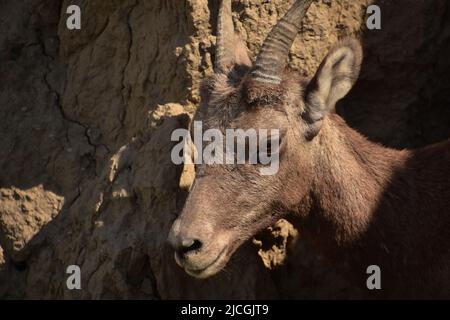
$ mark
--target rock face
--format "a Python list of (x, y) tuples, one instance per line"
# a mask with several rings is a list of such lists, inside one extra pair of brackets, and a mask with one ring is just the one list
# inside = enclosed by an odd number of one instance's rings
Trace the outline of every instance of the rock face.
[(25, 247), (41, 228), (55, 217), (62, 208), (63, 197), (56, 195), (51, 192), (43, 190), (42, 185), (36, 187), (26, 190), (19, 190), (14, 187), (0, 190), (1, 197), (0, 202), (0, 213), (1, 243), (8, 252), (13, 260), (18, 262), (26, 259), (25, 252)]
[[(189, 119), (199, 102), (199, 84), (213, 70), (217, 1), (195, 0), (108, 1), (96, 0), (33, 0), (3, 1), (0, 17), (0, 135), (0, 298), (144, 298), (155, 299), (200, 298), (337, 298), (360, 297), (362, 288), (350, 286), (340, 272), (341, 266), (329, 266), (302, 241), (302, 232), (283, 222), (240, 249), (224, 272), (206, 281), (193, 280), (176, 266), (165, 242), (169, 228), (183, 204), (193, 173), (172, 164), (170, 134), (175, 129), (189, 126)], [(365, 49), (365, 58), (360, 79), (352, 92), (338, 106), (337, 110), (349, 123), (371, 139), (397, 148), (422, 146), (450, 137), (450, 4), (444, 0), (426, 1), (349, 0), (335, 1), (322, 0), (314, 2), (306, 18), (303, 31), (296, 41), (289, 57), (291, 66), (310, 77), (332, 43), (348, 36), (360, 37)], [(294, 1), (233, 0), (235, 26), (254, 57), (271, 27)], [(365, 29), (366, 7), (371, 4), (379, 4), (382, 14), (382, 30)], [(80, 5), (83, 29), (71, 31), (66, 28), (66, 8), (72, 4)], [(82, 290), (68, 290), (66, 286), (66, 267), (79, 264), (82, 274)]]

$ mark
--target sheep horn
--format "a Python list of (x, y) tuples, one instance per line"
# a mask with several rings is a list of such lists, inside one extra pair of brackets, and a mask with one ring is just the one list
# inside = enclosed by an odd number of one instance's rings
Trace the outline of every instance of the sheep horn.
[(258, 55), (252, 71), (252, 78), (257, 81), (273, 84), (281, 84), (281, 76), (286, 66), (286, 59), (296, 36), (300, 30), (302, 21), (307, 11), (313, 0), (297, 0), (287, 13), (277, 24), (272, 30), (266, 39)]
[(220, 7), (219, 11), (217, 29), (217, 47), (216, 51), (215, 72), (222, 72), (227, 70), (227, 68), (231, 67), (234, 62), (234, 54), (229, 50), (233, 47), (232, 43), (234, 35), (234, 28), (232, 18), (231, 0), (223, 0)]

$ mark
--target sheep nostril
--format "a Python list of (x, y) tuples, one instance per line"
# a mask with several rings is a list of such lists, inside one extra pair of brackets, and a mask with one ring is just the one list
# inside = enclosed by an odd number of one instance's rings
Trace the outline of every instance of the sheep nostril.
[(192, 246), (194, 244), (195, 240), (193, 239), (183, 239), (181, 243), (181, 247), (184, 248), (188, 248)]
[(179, 253), (183, 255), (193, 251), (197, 251), (201, 249), (202, 245), (202, 243), (200, 240), (194, 239), (184, 239), (181, 241), (181, 245), (179, 249)]

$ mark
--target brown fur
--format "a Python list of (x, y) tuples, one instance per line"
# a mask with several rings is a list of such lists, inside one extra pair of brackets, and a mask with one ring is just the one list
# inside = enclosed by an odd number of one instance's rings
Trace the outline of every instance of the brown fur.
[(227, 128), (250, 129), (278, 129), (281, 137), (279, 170), (276, 175), (264, 176), (259, 174), (259, 164), (229, 165), (197, 165), (195, 181), (182, 213), (174, 223), (168, 240), (175, 249), (176, 262), (194, 277), (203, 278), (211, 276), (223, 269), (234, 252), (244, 242), (282, 217), (291, 217), (297, 221), (308, 242), (331, 258), (345, 260), (350, 266), (357, 285), (366, 290), (366, 268), (370, 265), (379, 265), (382, 273), (382, 296), (410, 298), (423, 297), (450, 297), (450, 141), (416, 150), (393, 150), (371, 142), (349, 127), (334, 111), (335, 103), (346, 95), (358, 77), (362, 56), (361, 46), (356, 40), (345, 40), (332, 48), (311, 80), (307, 80), (290, 71), (283, 73), (281, 84), (262, 82), (251, 76), (252, 68), (242, 48), (227, 51), (241, 57), (228, 57), (230, 61), (246, 61), (220, 71), (203, 82), (202, 89), (202, 103), (193, 120), (202, 120), (204, 130), (214, 128), (225, 132)]
[[(197, 112), (195, 120), (204, 120), (205, 128), (279, 128), (283, 134), (279, 172), (276, 176), (262, 177), (250, 166), (198, 166), (196, 182), (181, 217), (187, 233), (199, 237), (220, 239), (219, 235), (223, 232), (230, 248), (229, 256), (246, 240), (281, 217), (290, 216), (297, 219), (309, 242), (332, 258), (346, 259), (360, 276), (359, 285), (365, 286), (366, 268), (372, 264), (380, 265), (382, 272), (383, 294), (396, 297), (422, 297), (427, 294), (436, 297), (450, 297), (448, 288), (450, 269), (448, 242), (450, 238), (450, 145), (449, 141), (422, 149), (397, 151), (371, 142), (352, 129), (335, 113), (327, 116), (318, 135), (310, 142), (302, 134), (308, 127), (299, 115), (305, 110), (304, 93), (306, 81), (292, 73), (287, 73), (281, 86), (277, 88), (283, 97), (278, 104), (268, 107), (265, 98), (260, 105), (256, 98), (250, 106), (246, 94), (249, 84), (245, 80), (230, 82), (230, 78), (216, 75), (205, 81), (203, 106)], [(253, 92), (263, 89), (257, 87)]]
[(327, 253), (330, 257), (349, 260), (354, 273), (360, 275), (360, 284), (364, 284), (365, 268), (373, 264), (381, 266), (383, 294), (389, 297), (443, 297), (450, 298), (450, 253), (448, 245), (450, 238), (450, 140), (423, 149), (398, 151), (370, 142), (345, 124), (339, 116), (333, 115), (328, 120), (319, 137), (321, 148), (315, 161), (314, 172), (315, 178), (310, 192), (311, 202), (311, 212), (308, 218), (301, 222), (302, 228), (321, 250)]

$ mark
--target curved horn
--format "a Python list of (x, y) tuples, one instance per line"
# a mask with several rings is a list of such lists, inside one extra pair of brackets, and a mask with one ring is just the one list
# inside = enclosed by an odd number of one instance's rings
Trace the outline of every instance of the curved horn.
[(215, 71), (224, 71), (228, 68), (233, 64), (234, 56), (233, 52), (229, 51), (232, 47), (232, 43), (234, 35), (234, 28), (232, 18), (231, 0), (223, 0), (220, 7), (219, 12), (217, 28), (217, 47), (216, 52)]
[(297, 0), (286, 14), (277, 24), (272, 30), (264, 42), (256, 60), (252, 73), (252, 78), (257, 81), (274, 84), (281, 84), (281, 75), (286, 66), (286, 58), (288, 55), (295, 38), (300, 30), (302, 21), (307, 11), (313, 0)]

